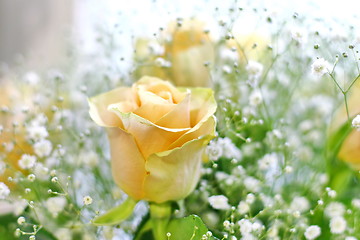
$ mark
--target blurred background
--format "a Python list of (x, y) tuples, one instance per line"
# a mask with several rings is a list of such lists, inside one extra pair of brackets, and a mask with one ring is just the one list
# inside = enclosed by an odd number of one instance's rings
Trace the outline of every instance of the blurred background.
[[(306, 14), (311, 18), (332, 18), (337, 22), (345, 22), (354, 21), (357, 7), (360, 3), (354, 0), (332, 1), (321, 0), (289, 1), (282, 0), (262, 1), (238, 1), (234, 0), (218, 1), (203, 0), (199, 1), (184, 0), (178, 1), (154, 0), (136, 0), (132, 1), (116, 0), (105, 0), (101, 1), (89, 0), (34, 0), (30, 1), (24, 0), (0, 0), (0, 63), (6, 66), (22, 63), (21, 64), (36, 71), (54, 67), (59, 68), (65, 67), (70, 64), (67, 60), (68, 55), (74, 51), (74, 47), (82, 53), (96, 53), (96, 41), (101, 33), (100, 29), (111, 31), (118, 31), (121, 37), (115, 39), (121, 48), (118, 53), (126, 56), (131, 53), (131, 47), (133, 36), (144, 35), (150, 35), (162, 27), (166, 26), (169, 21), (177, 17), (186, 17), (197, 16), (205, 20), (209, 25), (216, 24), (216, 20), (231, 7), (240, 5), (245, 8), (251, 5), (251, 7), (270, 8), (278, 14), (291, 14), (295, 12), (302, 14)], [(256, 20), (243, 15), (240, 31), (250, 31), (256, 24)]]

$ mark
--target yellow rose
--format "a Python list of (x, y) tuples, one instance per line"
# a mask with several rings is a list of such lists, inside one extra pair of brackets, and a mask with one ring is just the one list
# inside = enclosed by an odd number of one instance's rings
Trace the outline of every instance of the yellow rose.
[[(350, 133), (346, 138), (343, 143), (341, 147), (338, 155), (339, 159), (340, 159), (350, 164), (355, 170), (360, 170), (360, 132), (354, 129)], [(349, 114), (351, 119), (355, 117), (358, 114), (360, 114), (360, 82), (358, 82), (351, 91), (351, 95), (349, 96), (348, 103)], [(340, 126), (347, 121), (347, 114), (344, 106), (337, 115), (336, 121), (334, 122), (333, 126), (339, 127)]]
[(176, 88), (168, 82), (152, 77), (143, 77), (130, 88), (126, 87), (121, 87), (93, 98), (89, 100), (91, 118), (100, 126), (107, 127), (111, 150), (112, 166), (112, 173), (115, 181), (128, 195), (137, 200), (142, 199), (159, 203), (171, 200), (182, 199), (192, 192), (199, 180), (201, 163), (205, 145), (214, 137), (215, 119), (213, 115), (216, 109), (216, 103), (211, 89), (201, 88), (186, 89), (182, 88)]
[[(138, 39), (136, 43), (136, 54), (135, 59), (142, 61), (147, 58), (148, 61), (143, 64), (135, 71), (135, 75), (138, 77), (149, 75), (166, 79), (172, 81), (176, 86), (199, 87), (205, 87), (210, 86), (210, 76), (209, 69), (203, 63), (214, 61), (214, 47), (208, 34), (204, 32), (205, 28), (204, 23), (194, 19), (191, 19), (182, 21), (180, 27), (177, 22), (171, 22), (162, 37), (160, 47), (164, 48), (162, 53), (153, 53), (149, 51), (150, 45), (155, 43), (145, 39)], [(170, 63), (169, 66), (163, 66), (155, 61), (162, 59)]]

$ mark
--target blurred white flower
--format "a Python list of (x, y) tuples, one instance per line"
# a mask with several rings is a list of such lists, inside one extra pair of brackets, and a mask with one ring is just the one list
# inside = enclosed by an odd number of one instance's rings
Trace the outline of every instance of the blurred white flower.
[(242, 156), (241, 152), (231, 140), (230, 138), (226, 137), (224, 138), (218, 138), (217, 141), (218, 145), (222, 148), (222, 152), (221, 150), (223, 156), (229, 159), (233, 158), (238, 159), (238, 160), (242, 158)]
[(298, 212), (302, 213), (306, 211), (309, 210), (310, 206), (309, 200), (307, 198), (303, 197), (294, 197), (294, 198), (290, 205), (290, 209), (293, 211), (300, 211)]
[(357, 115), (352, 121), (352, 126), (358, 130), (356, 131), (360, 131), (360, 115)]
[(262, 170), (267, 170), (271, 167), (276, 166), (278, 162), (278, 157), (276, 153), (269, 153), (264, 156), (258, 161), (259, 169)]
[(332, 233), (337, 234), (343, 233), (346, 229), (347, 224), (344, 218), (339, 216), (337, 217), (335, 217), (330, 220), (330, 230)]
[(319, 235), (320, 237), (321, 232), (321, 228), (319, 226), (315, 225), (312, 225), (308, 227), (305, 232), (304, 235), (306, 239), (311, 240), (317, 238)]
[(29, 138), (33, 140), (38, 141), (42, 139), (45, 139), (49, 135), (47, 130), (46, 127), (42, 126), (35, 125), (31, 125), (26, 127), (27, 133)]
[(320, 77), (327, 73), (331, 71), (331, 66), (328, 61), (327, 61), (323, 58), (319, 58), (315, 60), (311, 66), (311, 70), (313, 75)]
[(326, 216), (329, 216), (327, 217), (331, 218), (339, 216), (343, 216), (343, 215), (345, 212), (345, 207), (342, 203), (338, 202), (332, 202), (328, 204), (324, 211)]
[(34, 169), (34, 173), (38, 179), (39, 178), (40, 180), (44, 180), (48, 179), (49, 175), (49, 169), (43, 165), (44, 164), (38, 162), (38, 164), (37, 162)]
[(23, 75), (23, 80), (30, 85), (35, 85), (39, 83), (40, 79), (39, 75), (36, 73), (32, 71), (25, 73), (24, 77)]
[(72, 240), (73, 238), (72, 239), (72, 234), (71, 230), (65, 228), (61, 228), (57, 230), (56, 230), (54, 234), (57, 238), (57, 239), (66, 240)]
[(1, 176), (4, 172), (6, 168), (6, 163), (4, 161), (0, 160), (0, 174)]
[(52, 143), (48, 140), (44, 139), (37, 142), (33, 145), (34, 151), (39, 157), (42, 157), (49, 156), (52, 150)]
[(244, 180), (244, 185), (246, 189), (252, 192), (259, 192), (260, 190), (260, 188), (261, 182), (255, 178), (250, 176), (247, 176)]
[(353, 207), (358, 208), (356, 209), (360, 209), (360, 199), (354, 198), (356, 199), (353, 199), (351, 203)]
[(248, 203), (244, 201), (240, 201), (239, 205), (238, 206), (238, 210), (239, 214), (243, 215), (244, 214), (248, 213), (250, 211), (250, 207)]
[(242, 219), (237, 222), (240, 227), (240, 231), (242, 235), (250, 234), (251, 233), (253, 229), (252, 225), (254, 225), (247, 219)]
[(249, 101), (250, 105), (255, 106), (257, 106), (261, 104), (263, 100), (263, 98), (261, 92), (258, 90), (256, 90), (252, 92), (249, 97)]
[(91, 151), (86, 151), (88, 152), (82, 152), (80, 156), (80, 160), (82, 164), (91, 168), (96, 167), (98, 164), (98, 156), (95, 152)]
[(7, 196), (10, 194), (10, 190), (6, 184), (2, 182), (0, 182), (0, 199), (4, 199), (8, 197)]
[(344, 239), (347, 240), (356, 240), (358, 239), (352, 236), (348, 236)]
[(230, 207), (230, 205), (228, 203), (228, 198), (226, 196), (222, 195), (213, 195), (215, 196), (210, 196), (208, 199), (209, 203), (214, 209), (225, 210), (229, 209)]
[(292, 29), (291, 35), (293, 40), (294, 40), (300, 44), (302, 44), (306, 42), (306, 38), (305, 31), (301, 29), (294, 29), (293, 31)]
[(249, 81), (252, 86), (256, 85), (257, 84), (257, 80), (261, 77), (263, 70), (263, 66), (261, 63), (251, 60), (247, 63), (246, 70), (248, 73), (249, 77)]
[(36, 162), (36, 157), (32, 155), (27, 154), (23, 154), (21, 157), (21, 158), (18, 162), (19, 167), (23, 169), (29, 169), (35, 166)]
[(58, 197), (52, 197), (46, 200), (45, 205), (48, 211), (55, 217), (64, 209), (67, 203), (67, 201), (65, 197), (61, 196), (56, 196)]

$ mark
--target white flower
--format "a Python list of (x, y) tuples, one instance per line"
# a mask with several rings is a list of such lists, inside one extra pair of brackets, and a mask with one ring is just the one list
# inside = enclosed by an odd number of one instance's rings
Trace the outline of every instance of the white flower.
[(243, 215), (244, 214), (248, 213), (250, 211), (250, 207), (248, 203), (244, 201), (240, 201), (239, 205), (238, 206), (238, 210), (239, 214)]
[(52, 143), (48, 140), (44, 139), (37, 142), (33, 145), (34, 151), (39, 157), (42, 157), (49, 156), (51, 152), (52, 148)]
[(0, 199), (5, 199), (10, 193), (10, 191), (7, 185), (2, 182), (0, 182)]
[(71, 230), (65, 228), (61, 228), (57, 230), (56, 231), (54, 234), (55, 235), (57, 239), (66, 240), (72, 240), (73, 238), (72, 239), (72, 234)]
[(263, 158), (258, 161), (259, 169), (262, 170), (267, 170), (271, 167), (275, 165), (275, 167), (278, 161), (278, 158), (276, 153), (270, 153), (263, 156)]
[(226, 196), (222, 195), (213, 195), (215, 196), (210, 196), (208, 199), (209, 203), (214, 209), (225, 210), (229, 209), (230, 207), (230, 205), (228, 203), (228, 198)]
[(233, 158), (237, 159), (241, 159), (242, 155), (240, 151), (231, 140), (230, 138), (226, 137), (224, 138), (219, 138), (217, 141), (218, 145), (222, 148), (222, 152), (221, 150), (223, 156), (229, 159)]
[(13, 212), (15, 216), (17, 216), (23, 213), (23, 212), (28, 205), (28, 202), (24, 199), (20, 199), (22, 200), (14, 201), (13, 204)]
[(207, 146), (206, 151), (207, 155), (208, 154), (210, 160), (215, 161), (219, 159), (222, 155), (222, 149), (220, 145), (219, 145), (217, 141), (213, 141)]
[(255, 235), (250, 234), (245, 234), (241, 236), (243, 237), (239, 240), (256, 240), (259, 239), (254, 236)]
[(56, 196), (58, 197), (53, 197), (46, 200), (45, 205), (49, 212), (55, 217), (64, 209), (67, 203), (67, 202), (66, 198), (61, 196)]
[(255, 106), (257, 106), (261, 104), (263, 100), (263, 98), (261, 92), (257, 90), (253, 91), (249, 97), (249, 101), (250, 105)]
[(252, 192), (259, 192), (260, 190), (260, 186), (261, 182), (255, 178), (250, 176), (249, 176), (244, 179), (244, 184), (245, 188)]
[(44, 180), (48, 179), (49, 175), (49, 169), (46, 167), (41, 163), (36, 163), (34, 170), (34, 175), (35, 173), (36, 177), (42, 180)]
[(347, 224), (344, 218), (339, 216), (337, 217), (335, 217), (330, 220), (330, 230), (332, 233), (337, 234), (343, 233), (346, 229)]
[(257, 220), (252, 224), (252, 231), (257, 232), (261, 232), (264, 228), (264, 226), (261, 221)]
[(247, 194), (246, 198), (246, 202), (249, 204), (250, 204), (254, 203), (255, 199), (255, 195), (251, 193)]
[(29, 125), (31, 126), (27, 126), (26, 131), (27, 129), (28, 138), (29, 138), (33, 140), (38, 141), (42, 139), (44, 139), (48, 136), (48, 132), (46, 128), (47, 127), (35, 125)]
[(352, 236), (348, 236), (344, 239), (347, 240), (356, 240), (358, 239)]
[(355, 199), (357, 198), (353, 199), (351, 203), (354, 208), (356, 208), (360, 209), (360, 199)]
[(37, 85), (40, 80), (40, 78), (38, 74), (34, 72), (30, 71), (31, 72), (28, 72), (24, 75), (23, 80), (27, 83), (31, 85)]
[(329, 216), (327, 217), (331, 218), (339, 216), (343, 216), (343, 215), (345, 212), (345, 207), (342, 203), (338, 202), (330, 202), (332, 203), (328, 204), (324, 211), (326, 216)]
[(292, 31), (291, 34), (292, 38), (297, 42), (300, 44), (304, 43), (306, 41), (306, 37), (303, 30), (301, 29), (296, 29)]
[(232, 68), (230, 66), (226, 65), (225, 64), (222, 68), (223, 72), (227, 74), (230, 74), (232, 72)]
[(304, 235), (306, 239), (311, 240), (317, 238), (319, 235), (320, 237), (321, 232), (321, 228), (319, 226), (315, 225), (312, 225), (308, 227), (305, 232)]
[(255, 80), (256, 80), (261, 77), (263, 70), (263, 65), (261, 63), (254, 61), (250, 60), (247, 65), (246, 68), (247, 73), (248, 71), (249, 77), (250, 79)]
[(91, 151), (89, 152), (84, 152), (80, 155), (80, 159), (82, 163), (86, 166), (92, 167), (96, 167), (98, 164), (98, 156), (95, 152)]
[(1, 176), (4, 172), (6, 168), (6, 163), (4, 161), (0, 160), (0, 174)]
[(310, 204), (307, 198), (303, 197), (294, 197), (293, 201), (291, 202), (290, 209), (293, 211), (300, 211), (298, 212), (302, 213), (306, 211), (309, 210), (310, 206)]
[(311, 70), (314, 75), (319, 77), (323, 75), (331, 70), (331, 66), (330, 66), (329, 62), (328, 62), (323, 58), (317, 58), (319, 59), (315, 60), (311, 66)]
[(23, 154), (21, 157), (21, 158), (18, 162), (20, 168), (25, 169), (29, 169), (35, 166), (36, 162), (36, 157), (28, 154)]
[(359, 132), (360, 130), (360, 115), (357, 115), (352, 121), (352, 126), (358, 130)]
[(242, 235), (250, 234), (253, 229), (252, 225), (254, 225), (247, 219), (240, 219), (242, 220), (238, 221), (238, 225), (240, 226), (240, 231)]
[(92, 204), (93, 200), (90, 196), (85, 196), (83, 199), (83, 201), (84, 205), (88, 205)]

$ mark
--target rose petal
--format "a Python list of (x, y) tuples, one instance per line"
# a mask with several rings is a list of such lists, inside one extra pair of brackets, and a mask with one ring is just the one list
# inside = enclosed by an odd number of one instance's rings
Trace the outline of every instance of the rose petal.
[(190, 93), (188, 93), (184, 100), (178, 104), (169, 112), (159, 119), (156, 123), (156, 125), (157, 125), (169, 128), (189, 128), (190, 126), (190, 97), (191, 99)]
[(187, 142), (205, 135), (211, 135), (214, 137), (216, 123), (215, 118), (216, 117), (212, 116), (210, 118), (198, 127), (195, 131), (192, 131), (192, 130), (186, 133), (178, 139), (172, 143), (169, 147), (169, 149), (174, 149), (172, 148), (180, 147)]
[(135, 114), (131, 113), (123, 113), (116, 109), (116, 106), (112, 105), (115, 108), (108, 109), (117, 114), (122, 121), (125, 131), (133, 135), (138, 145), (140, 150), (145, 158), (153, 153), (160, 152), (168, 150), (170, 145), (174, 142), (187, 131), (190, 129), (188, 128), (177, 128), (179, 129), (171, 128), (167, 128), (159, 126)]
[(139, 108), (134, 111), (135, 114), (155, 123), (157, 121), (166, 114), (173, 110), (174, 109), (176, 105), (167, 101), (151, 92), (143, 91), (139, 91), (139, 97), (142, 104)]
[[(121, 87), (97, 96), (92, 98), (88, 99), (89, 106), (90, 108), (89, 113), (92, 119), (99, 125), (105, 127), (115, 127), (122, 126), (121, 120), (113, 113), (108, 110), (108, 105), (121, 102), (131, 102), (136, 103), (132, 90), (129, 88)], [(129, 108), (125, 110), (130, 110)]]
[(151, 92), (157, 95), (159, 92), (164, 91), (169, 91), (171, 94), (174, 103), (176, 104), (180, 102), (184, 99), (185, 95), (186, 94), (180, 91), (169, 82), (161, 80), (161, 79), (155, 77), (143, 76), (138, 82), (133, 85), (133, 89), (135, 92), (141, 89)]
[(118, 128), (111, 128), (107, 130), (110, 143), (111, 154), (112, 172), (113, 177), (116, 183), (130, 196), (135, 199), (142, 199), (144, 194), (143, 189), (143, 183), (146, 175), (145, 164), (145, 160), (142, 155), (135, 141), (134, 137), (122, 130)]
[(166, 201), (182, 199), (192, 192), (196, 185), (200, 177), (200, 171), (202, 159), (202, 155), (206, 144), (211, 140), (212, 136), (205, 136), (203, 137), (186, 143), (183, 147), (156, 154), (150, 155), (146, 162), (146, 167), (148, 174), (144, 183), (144, 198), (159, 203)]

